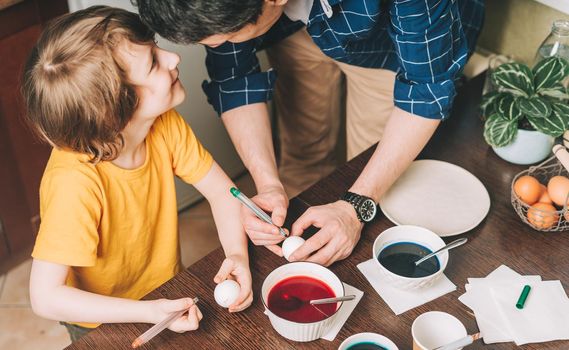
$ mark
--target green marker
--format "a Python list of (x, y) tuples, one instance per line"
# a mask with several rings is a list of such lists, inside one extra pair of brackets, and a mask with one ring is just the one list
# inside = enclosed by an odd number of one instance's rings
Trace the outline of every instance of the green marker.
[(516, 307), (519, 309), (523, 309), (527, 298), (531, 289), (530, 285), (525, 285), (518, 300), (516, 304)]
[[(257, 217), (265, 222), (270, 224), (276, 226), (272, 221), (271, 217), (261, 209), (238, 189), (233, 186), (230, 190), (231, 194), (236, 198), (244, 205), (254, 212)], [(286, 231), (283, 228), (279, 227), (279, 232), (282, 236), (287, 237)]]

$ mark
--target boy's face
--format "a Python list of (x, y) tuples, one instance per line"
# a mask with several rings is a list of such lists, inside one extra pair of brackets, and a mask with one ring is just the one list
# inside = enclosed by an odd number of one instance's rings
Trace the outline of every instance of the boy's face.
[(148, 44), (142, 45), (124, 41), (119, 48), (119, 53), (121, 64), (126, 71), (129, 82), (134, 85), (139, 101), (138, 105), (132, 119), (153, 119), (172, 108), (180, 104), (185, 98), (185, 90), (178, 78), (179, 74), (177, 66), (181, 58), (176, 54), (162, 49), (153, 44)]
[(267, 32), (278, 20), (281, 16), (284, 10), (284, 6), (289, 0), (278, 0), (274, 1), (264, 1), (263, 10), (256, 23), (252, 24), (248, 24), (238, 31), (233, 33), (223, 34), (216, 34), (208, 37), (200, 41), (201, 44), (212, 47), (217, 47), (228, 41), (230, 42), (237, 43), (247, 41), (260, 36)]

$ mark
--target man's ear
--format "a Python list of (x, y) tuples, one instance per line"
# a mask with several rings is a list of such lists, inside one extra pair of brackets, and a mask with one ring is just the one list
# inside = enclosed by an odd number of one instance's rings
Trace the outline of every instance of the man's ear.
[(265, 0), (266, 3), (273, 6), (283, 6), (289, 1), (287, 0)]

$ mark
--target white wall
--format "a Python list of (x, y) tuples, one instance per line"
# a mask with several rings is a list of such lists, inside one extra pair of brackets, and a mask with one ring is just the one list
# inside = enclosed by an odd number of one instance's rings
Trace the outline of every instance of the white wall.
[[(186, 88), (187, 96), (183, 104), (176, 108), (185, 118), (206, 148), (210, 151), (215, 159), (230, 176), (234, 177), (242, 172), (244, 168), (228, 136), (222, 123), (213, 109), (207, 102), (206, 97), (201, 88), (202, 81), (208, 77), (205, 66), (205, 49), (200, 45), (183, 46), (174, 44), (162, 38), (158, 38), (158, 45), (165, 49), (176, 52), (182, 57), (179, 66), (180, 80)], [(106, 5), (124, 8), (130, 11), (137, 12), (128, 0), (68, 0), (69, 7), (71, 12), (94, 5)], [(176, 178), (176, 186), (178, 201), (178, 208), (184, 207), (201, 198), (198, 192), (191, 186), (184, 183)]]

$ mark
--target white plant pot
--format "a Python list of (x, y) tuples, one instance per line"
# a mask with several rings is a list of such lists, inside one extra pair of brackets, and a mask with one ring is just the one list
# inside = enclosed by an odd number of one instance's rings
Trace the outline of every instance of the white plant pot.
[(552, 147), (554, 143), (554, 137), (545, 134), (538, 131), (532, 131), (519, 129), (512, 143), (503, 147), (492, 147), (494, 151), (498, 156), (507, 161), (516, 164), (524, 165), (533, 164), (542, 161), (550, 155)]

